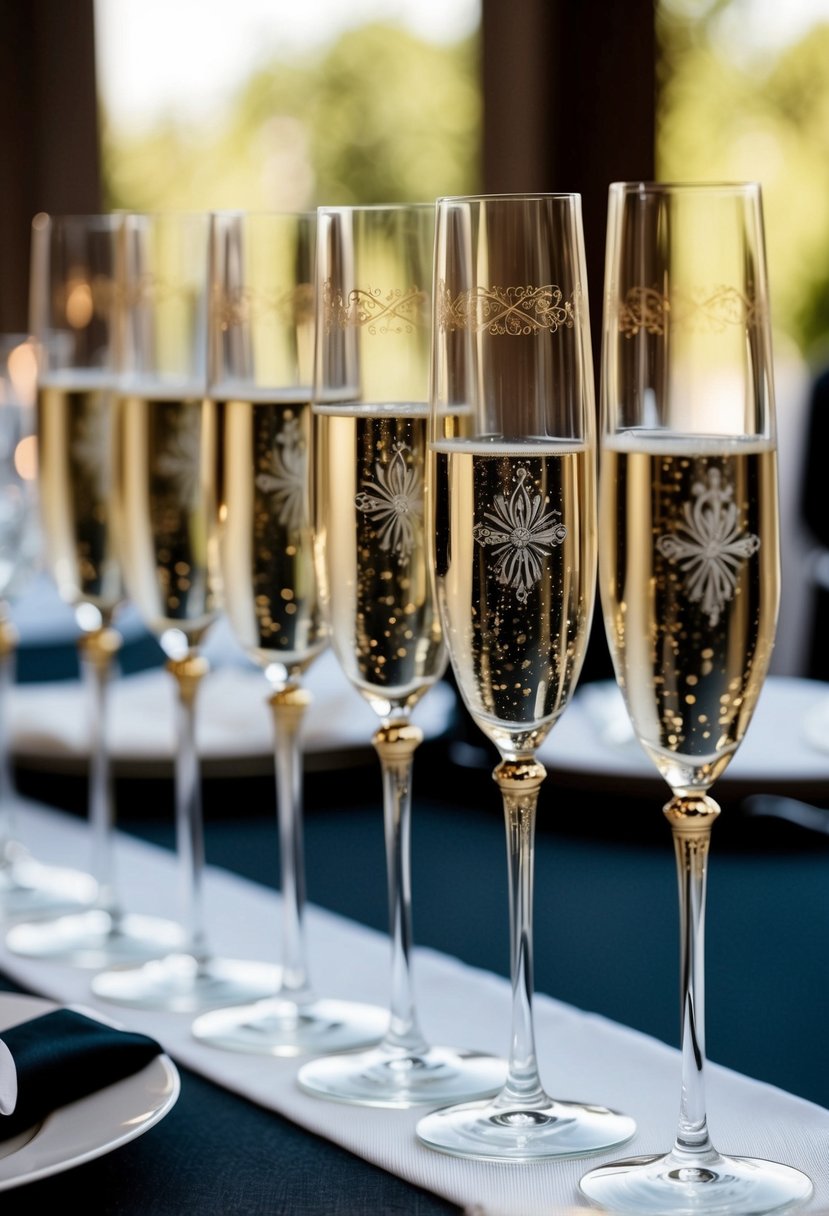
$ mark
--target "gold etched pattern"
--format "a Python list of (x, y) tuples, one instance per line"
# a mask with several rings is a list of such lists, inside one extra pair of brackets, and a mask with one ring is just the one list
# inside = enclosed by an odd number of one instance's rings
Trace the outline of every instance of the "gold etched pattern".
[(536, 287), (529, 285), (508, 287), (480, 286), (453, 295), (442, 281), (439, 287), (438, 326), (443, 331), (465, 330), (475, 332), (486, 330), (493, 336), (523, 336), (573, 327), (577, 312), (576, 301), (577, 291), (572, 300), (566, 299), (561, 288), (552, 284)]
[(674, 290), (667, 296), (654, 287), (637, 286), (630, 288), (618, 306), (618, 327), (625, 336), (634, 337), (643, 332), (656, 337), (666, 336), (669, 327), (682, 328), (702, 333), (721, 333), (733, 326), (748, 328), (761, 320), (761, 304), (731, 286), (719, 285), (713, 288), (696, 288), (688, 291)]
[(312, 323), (314, 312), (314, 289), (311, 283), (299, 283), (288, 289), (279, 288), (272, 291), (260, 291), (247, 287), (228, 292), (219, 289), (214, 294), (213, 307), (215, 315), (223, 331), (255, 323), (269, 317), (295, 328)]
[(371, 335), (408, 334), (427, 325), (429, 295), (416, 285), (405, 288), (393, 288), (386, 290), (371, 287), (352, 289), (345, 297), (333, 288), (329, 279), (323, 286), (323, 305), (326, 330), (357, 328), (365, 328)]

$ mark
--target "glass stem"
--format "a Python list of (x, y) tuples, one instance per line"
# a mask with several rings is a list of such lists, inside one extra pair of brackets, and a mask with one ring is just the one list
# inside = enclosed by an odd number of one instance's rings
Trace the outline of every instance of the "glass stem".
[(533, 923), (534, 842), (538, 793), (547, 770), (536, 760), (504, 760), (494, 769), (493, 776), (501, 791), (504, 806), (509, 870), (510, 944), (512, 987), (512, 1027), (507, 1079), (495, 1102), (499, 1105), (532, 1108), (549, 1105), (549, 1100), (540, 1082), (535, 1045), (532, 1002), (534, 988), (533, 965)]
[(87, 687), (90, 727), (90, 754), (88, 812), (91, 829), (93, 855), (92, 872), (99, 889), (97, 904), (116, 918), (120, 915), (114, 872), (113, 838), (115, 819), (109, 740), (109, 690), (115, 660), (122, 643), (121, 634), (105, 623), (99, 628), (82, 635), (78, 643), (82, 674)]
[(715, 1153), (708, 1134), (704, 1080), (705, 1052), (704, 965), (704, 942), (707, 865), (712, 824), (721, 811), (718, 805), (706, 794), (675, 796), (663, 809), (671, 825), (676, 855), (679, 899), (682, 1086), (678, 1130), (673, 1152), (686, 1160), (689, 1156), (699, 1160)]
[(18, 636), (15, 627), (7, 618), (0, 616), (0, 868), (13, 863), (16, 843), (14, 806), (15, 788), (11, 749), (9, 704), (15, 679), (16, 655)]
[(275, 735), (275, 764), (281, 868), (282, 922), (283, 929), (281, 982), (279, 995), (301, 1004), (310, 1003), (312, 996), (307, 970), (303, 920), (305, 900), (305, 879), (303, 833), (303, 763), (299, 740), (299, 734), (304, 716), (311, 699), (310, 693), (293, 681), (273, 693), (269, 700), (273, 715)]
[(177, 682), (177, 749), (175, 767), (175, 815), (177, 850), (182, 873), (182, 890), (184, 901), (183, 923), (187, 934), (188, 950), (199, 963), (206, 962), (208, 955), (203, 906), (203, 875), (205, 860), (204, 831), (201, 792), (200, 767), (196, 739), (195, 700), (201, 681), (210, 668), (207, 660), (191, 650), (185, 658), (168, 660), (166, 666)]
[(385, 724), (376, 731), (372, 741), (380, 759), (383, 785), (384, 818), (392, 962), (390, 1022), (382, 1047), (414, 1054), (423, 1054), (428, 1048), (417, 1021), (410, 962), (412, 939), (410, 841), (412, 768), (414, 752), (422, 741), (422, 730), (404, 720)]

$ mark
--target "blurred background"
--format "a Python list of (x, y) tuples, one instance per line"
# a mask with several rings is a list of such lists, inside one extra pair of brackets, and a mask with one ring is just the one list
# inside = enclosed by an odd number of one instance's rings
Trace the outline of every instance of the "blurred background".
[[(784, 595), (774, 671), (829, 678), (829, 661), (820, 644), (827, 593), (819, 490), (810, 508), (804, 482), (814, 417), (813, 384), (829, 358), (829, 0), (628, 0), (623, 6), (588, 0), (237, 0), (0, 0), (4, 37), (0, 43), (0, 263), (0, 332), (27, 328), (29, 226), (36, 211), (189, 208), (303, 209), (326, 203), (393, 202), (475, 191), (576, 190), (583, 192), (594, 340), (598, 354), (607, 184), (620, 178), (759, 179), (764, 189), (775, 337), (784, 535)], [(609, 674), (603, 640), (596, 631), (584, 677)]]

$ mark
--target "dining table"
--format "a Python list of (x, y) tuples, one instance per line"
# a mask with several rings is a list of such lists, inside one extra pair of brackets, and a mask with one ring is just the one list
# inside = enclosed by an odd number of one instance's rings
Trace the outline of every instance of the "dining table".
[[(580, 1175), (598, 1161), (671, 1147), (679, 1105), (679, 974), (676, 875), (670, 830), (660, 811), (668, 796), (620, 727), (612, 687), (585, 683), (549, 736), (535, 842), (533, 1009), (542, 1081), (554, 1095), (623, 1109), (637, 1120), (633, 1142), (591, 1158), (521, 1164), (462, 1160), (421, 1146), (414, 1131), (423, 1109), (375, 1109), (314, 1098), (295, 1082), (301, 1060), (225, 1050), (195, 1040), (189, 1015), (116, 1007), (91, 996), (87, 969), (15, 955), (0, 941), (0, 997), (29, 994), (90, 1010), (156, 1038), (177, 1068), (181, 1092), (163, 1119), (126, 1143), (43, 1173), (28, 1163), (21, 1178), (1, 1181), (3, 1215), (62, 1208), (114, 1216), (330, 1216), (461, 1213), (467, 1216), (570, 1216), (592, 1210), (577, 1188)], [(770, 680), (753, 750), (718, 782), (719, 816), (709, 863), (706, 970), (707, 1090), (711, 1136), (722, 1151), (774, 1157), (805, 1170), (816, 1188), (806, 1212), (829, 1214), (829, 966), (829, 754), (803, 725), (817, 723), (829, 690), (817, 681)], [(435, 697), (415, 770), (411, 832), (414, 986), (426, 1038), (506, 1055), (510, 1033), (510, 954), (505, 833), (490, 747), (466, 717), (449, 674)], [(338, 700), (328, 721), (336, 746), (321, 727), (306, 752), (304, 773), (305, 921), (311, 978), (317, 993), (388, 1004), (390, 946), (380, 771), (368, 734), (359, 737), (360, 706)], [(219, 950), (280, 963), (279, 841), (272, 759), (266, 734), (233, 726), (232, 714), (219, 732), (203, 736), (206, 924)], [(78, 739), (51, 737), (42, 679), (19, 684), (15, 772), (19, 837), (41, 860), (84, 868), (89, 858), (85, 764)], [(171, 750), (130, 749), (127, 739), (113, 755), (117, 873), (127, 907), (175, 916), (179, 907)], [(811, 819), (784, 813), (807, 800)]]

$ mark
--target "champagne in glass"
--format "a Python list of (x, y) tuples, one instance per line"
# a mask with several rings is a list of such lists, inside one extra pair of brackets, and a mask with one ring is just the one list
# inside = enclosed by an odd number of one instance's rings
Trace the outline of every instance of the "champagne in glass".
[(434, 205), (319, 209), (317, 362), (314, 401), (317, 482), (315, 507), (320, 580), (333, 649), (348, 679), (378, 714), (379, 725), (372, 739), (382, 771), (392, 954), (392, 988), (388, 1029), (379, 1046), (356, 1055), (323, 1057), (303, 1065), (298, 1081), (307, 1092), (345, 1102), (402, 1108), (494, 1093), (504, 1076), (503, 1060), (468, 1049), (429, 1045), (418, 1023), (410, 963), (412, 941), (409, 851), (413, 757), (423, 735), (410, 712), (445, 671), (446, 655), (427, 562), (424, 496), (427, 456), (430, 283), (434, 232)]
[(120, 533), (113, 491), (114, 452), (113, 391), (117, 369), (116, 258), (121, 219), (113, 215), (69, 216), (37, 215), (32, 225), (31, 327), (37, 350), (37, 423), (39, 499), (47, 562), (61, 598), (73, 606), (82, 632), (79, 645), (82, 674), (87, 684), (90, 709), (89, 815), (93, 844), (92, 872), (98, 884), (98, 897), (90, 909), (47, 920), (16, 923), (7, 936), (7, 946), (15, 953), (95, 968), (157, 957), (181, 939), (181, 929), (172, 921), (123, 911), (116, 883), (114, 859), (114, 808), (109, 749), (109, 690), (122, 639), (113, 622), (126, 597), (120, 561)]
[(315, 571), (311, 514), (312, 429), (311, 408), (315, 320), (313, 284), (317, 213), (225, 213), (212, 216), (213, 277), (210, 314), (211, 367), (207, 408), (213, 415), (209, 432), (215, 439), (216, 509), (210, 543), (226, 614), (239, 644), (262, 669), (270, 689), (269, 704), (274, 724), (282, 903), (282, 965), (277, 993), (253, 1004), (226, 1007), (201, 1014), (192, 1025), (195, 1038), (227, 1049), (282, 1056), (348, 1050), (366, 1046), (381, 1039), (388, 1018), (381, 1008), (315, 995), (306, 960), (304, 924), (305, 885), (302, 822), (303, 759), (299, 733), (311, 698), (301, 680), (328, 642)]
[(780, 589), (775, 409), (761, 191), (756, 183), (704, 184), (616, 183), (610, 186), (602, 379), (602, 440), (600, 487), (602, 608), (615, 671), (635, 733), (673, 795), (663, 809), (672, 829), (678, 872), (681, 950), (681, 1088), (677, 1137), (669, 1153), (611, 1163), (589, 1172), (581, 1181), (582, 1194), (604, 1210), (665, 1216), (778, 1212), (806, 1201), (812, 1192), (810, 1180), (788, 1165), (719, 1154), (709, 1137), (705, 1100), (704, 925), (710, 833), (720, 809), (708, 792), (733, 757), (744, 736), (768, 671), (776, 630)]
[(203, 874), (205, 859), (200, 770), (195, 728), (196, 695), (209, 667), (199, 647), (221, 608), (207, 557), (214, 507), (212, 416), (204, 408), (207, 379), (207, 304), (209, 277), (209, 215), (201, 212), (125, 216), (121, 287), (124, 301), (124, 348), (117, 388), (117, 497), (121, 514), (124, 573), (132, 600), (145, 623), (162, 644), (176, 697), (175, 814), (185, 941), (181, 947), (139, 967), (104, 969), (93, 978), (92, 991), (100, 998), (127, 1006), (190, 1013), (270, 994), (276, 986), (276, 967), (251, 960), (223, 958), (210, 949), (204, 919)]
[(628, 1140), (636, 1129), (633, 1120), (594, 1102), (561, 1101), (545, 1092), (539, 1073), (533, 1025), (532, 919), (535, 821), (539, 793), (546, 774), (535, 753), (570, 701), (581, 668), (593, 613), (596, 572), (595, 407), (579, 195), (489, 196), (438, 199), (434, 299), (430, 504), (433, 568), (442, 622), (457, 683), (472, 719), (500, 753), (493, 775), (502, 795), (508, 848), (513, 1009), (507, 1080), (493, 1098), (439, 1109), (418, 1121), (417, 1136), (424, 1145), (453, 1155), (484, 1160), (527, 1161), (588, 1154)]

